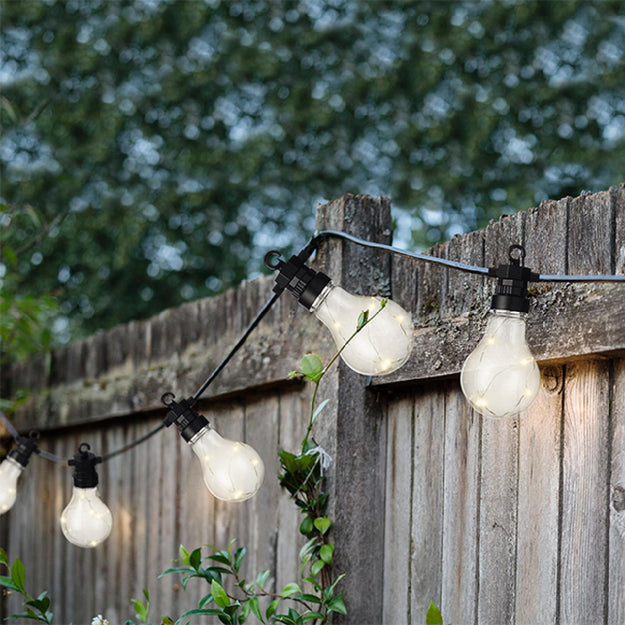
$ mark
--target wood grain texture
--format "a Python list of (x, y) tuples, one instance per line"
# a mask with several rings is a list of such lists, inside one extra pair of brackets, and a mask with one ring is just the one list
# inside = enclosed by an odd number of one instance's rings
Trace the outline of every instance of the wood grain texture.
[(519, 420), (519, 457), (516, 584), (515, 603), (516, 625), (557, 624), (557, 607), (556, 603), (559, 542), (559, 493), (561, 441), (563, 367), (549, 367), (542, 375), (542, 388), (534, 402)]
[(411, 622), (410, 586), (411, 582), (411, 549), (407, 548), (411, 543), (412, 501), (412, 465), (414, 409), (414, 397), (412, 393), (394, 399), (390, 404), (386, 415), (387, 429), (385, 519), (384, 562), (384, 600), (383, 611), (384, 625), (392, 625)]
[[(356, 625), (379, 625), (382, 621), (383, 589), (385, 466), (377, 461), (385, 457), (386, 447), (382, 408), (374, 393), (367, 389), (364, 377), (353, 372), (341, 362), (324, 380), (324, 396), (332, 400), (325, 410), (325, 423), (322, 444), (329, 443), (334, 462), (329, 472), (328, 488), (335, 507), (333, 536), (337, 546), (334, 562), (335, 571), (350, 573), (341, 583), (346, 599), (348, 617), (335, 617), (335, 623), (352, 623)], [(340, 284), (348, 285), (350, 291), (360, 294), (391, 295), (390, 256), (332, 240), (320, 248), (318, 259), (321, 266)], [(368, 240), (390, 242), (390, 201), (386, 198), (372, 198), (348, 195), (337, 201), (318, 208), (317, 225), (318, 229), (337, 228)], [(368, 591), (363, 596), (361, 579), (369, 579)], [(367, 501), (367, 513), (362, 514), (363, 501)]]
[[(519, 421), (487, 422), (469, 410), (454, 378), (482, 332), (493, 283), (483, 278), (445, 270), (425, 271), (420, 264), (331, 239), (321, 247), (314, 264), (355, 292), (390, 295), (427, 325), (416, 329), (412, 360), (398, 373), (369, 382), (340, 365), (325, 376), (319, 397), (331, 399), (315, 427), (315, 437), (335, 459), (328, 480), (337, 572), (349, 573), (342, 585), (350, 615), (334, 622), (367, 625), (420, 623), (430, 599), (440, 603), (445, 621), (460, 625), (624, 623), (623, 593), (625, 544), (624, 401), (625, 370), (621, 360), (608, 361), (625, 352), (625, 302), (622, 285), (533, 285), (527, 338), (542, 365), (543, 383), (548, 389)], [(70, 546), (60, 532), (59, 516), (71, 496), (71, 469), (35, 458), (22, 477), (19, 504), (0, 521), (10, 556), (23, 558), (32, 585), (51, 590), (57, 622), (84, 625), (99, 611), (119, 622), (133, 615), (129, 601), (149, 585), (153, 601), (152, 620), (165, 612), (176, 618), (209, 591), (205, 584), (191, 582), (185, 594), (178, 577), (156, 578), (177, 556), (179, 542), (191, 549), (207, 542), (224, 548), (232, 538), (249, 549), (243, 573), (248, 578), (262, 568), (272, 568), (272, 589), (295, 579), (298, 571), (299, 515), (276, 484), (276, 449), (298, 444), (306, 417), (309, 388), (284, 378), (307, 350), (329, 356), (334, 349), (325, 329), (288, 296), (279, 301), (200, 406), (222, 436), (249, 442), (261, 452), (267, 468), (265, 484), (256, 499), (238, 506), (214, 500), (204, 486), (197, 459), (174, 430), (165, 430), (139, 448), (101, 466), (102, 495), (113, 510), (115, 526), (109, 541), (89, 554)], [(43, 448), (70, 457), (84, 438), (104, 452), (144, 434), (161, 421), (160, 394), (169, 388), (184, 397), (217, 363), (270, 294), (272, 278), (261, 278), (215, 298), (196, 302), (85, 339), (13, 368), (12, 389), (28, 384), (43, 390), (15, 419), (19, 427), (41, 426)], [(606, 192), (548, 203), (437, 247), (432, 253), (471, 264), (495, 264), (504, 260), (510, 242), (525, 242), (528, 265), (541, 273), (625, 271), (625, 184)], [(390, 241), (389, 200), (348, 196), (319, 209), (318, 227), (342, 229), (371, 240)], [(20, 607), (14, 596), (8, 605), (14, 612)]]
[(625, 360), (620, 359), (614, 363), (612, 404), (611, 410), (612, 420), (612, 427), (609, 505), (609, 557), (608, 568), (609, 572), (608, 583), (608, 625), (618, 625), (625, 622), (625, 599), (623, 592), (625, 585)]
[[(286, 490), (281, 490), (278, 499), (278, 519), (276, 553), (276, 588), (281, 589), (289, 582), (299, 579), (300, 569), (299, 550), (305, 541), (304, 537), (299, 531), (300, 524), (304, 518)], [(279, 424), (279, 448), (298, 454), (301, 450), (301, 443), (306, 430), (310, 408), (310, 388), (305, 388), (301, 392), (281, 394), (279, 398), (280, 403)], [(272, 480), (273, 476), (267, 475), (265, 480)], [(319, 418), (324, 419), (323, 411)]]
[(607, 504), (609, 429), (608, 423), (609, 407), (609, 364), (598, 360), (569, 364), (566, 369), (564, 416), (564, 441), (561, 531), (562, 536), (560, 570), (560, 611), (557, 623), (571, 625), (604, 619), (606, 612), (606, 568), (608, 525)]
[(411, 615), (415, 621), (424, 621), (431, 600), (440, 605), (443, 519), (444, 457), (445, 423), (445, 390), (433, 388), (427, 392), (416, 392), (414, 408), (412, 514), (410, 549), (411, 553)]
[(480, 459), (481, 451), (481, 418), (473, 412), (455, 382), (447, 392), (445, 403), (444, 481), (441, 601), (441, 610), (447, 622), (470, 625), (475, 622), (477, 614), (477, 587)]
[[(480, 487), (478, 623), (514, 624), (514, 600), (516, 588), (516, 546), (518, 478), (518, 416), (502, 419), (482, 417), (481, 481)], [(525, 214), (518, 214), (490, 224), (485, 231), (485, 259), (489, 266), (507, 263), (509, 246), (516, 243), (523, 244)]]

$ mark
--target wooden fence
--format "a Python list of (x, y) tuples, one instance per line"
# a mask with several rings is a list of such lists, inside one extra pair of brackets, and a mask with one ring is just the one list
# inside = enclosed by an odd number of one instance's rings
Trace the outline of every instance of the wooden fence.
[[(423, 623), (431, 599), (454, 625), (623, 624), (625, 620), (625, 292), (623, 285), (540, 284), (532, 287), (528, 339), (542, 369), (542, 390), (529, 411), (509, 420), (491, 420), (473, 413), (459, 391), (459, 367), (481, 335), (492, 289), (490, 280), (330, 240), (319, 251), (315, 263), (353, 292), (389, 295), (414, 314), (416, 343), (410, 363), (389, 377), (366, 379), (341, 365), (325, 377), (320, 393), (331, 400), (319, 420), (315, 437), (335, 459), (329, 474), (337, 569), (349, 573), (342, 583), (350, 616), (334, 622), (358, 625)], [(10, 555), (24, 560), (29, 588), (50, 590), (58, 623), (88, 624), (97, 613), (118, 624), (133, 614), (129, 600), (150, 587), (153, 623), (161, 613), (176, 617), (209, 590), (190, 583), (185, 592), (175, 577), (156, 578), (177, 557), (178, 545), (225, 544), (233, 537), (250, 548), (244, 574), (271, 568), (274, 589), (298, 578), (298, 514), (277, 485), (277, 448), (296, 448), (304, 428), (310, 391), (299, 381), (285, 379), (306, 350), (329, 355), (333, 349), (323, 327), (285, 295), (214, 385), (200, 407), (223, 435), (249, 441), (266, 461), (266, 482), (257, 497), (238, 505), (212, 500), (203, 485), (196, 460), (176, 433), (167, 430), (136, 449), (100, 465), (101, 493), (115, 515), (112, 537), (92, 551), (71, 546), (60, 533), (59, 516), (71, 493), (70, 469), (35, 458), (22, 477), (18, 504), (2, 519), (0, 536)], [(85, 440), (100, 454), (119, 447), (157, 425), (164, 415), (158, 399), (168, 389), (182, 397), (195, 389), (270, 295), (272, 278), (260, 278), (219, 296), (166, 311), (149, 321), (129, 323), (34, 359), (10, 372), (12, 388), (28, 387), (36, 392), (15, 420), (23, 431), (35, 426), (42, 431), (41, 447), (68, 457)], [(604, 192), (548, 202), (431, 249), (430, 254), (489, 267), (505, 260), (509, 244), (522, 243), (527, 249), (526, 264), (539, 273), (625, 273), (625, 184)], [(317, 226), (342, 230), (371, 240), (390, 242), (391, 206), (386, 198), (347, 196), (317, 209)], [(18, 609), (13, 597), (2, 610)]]

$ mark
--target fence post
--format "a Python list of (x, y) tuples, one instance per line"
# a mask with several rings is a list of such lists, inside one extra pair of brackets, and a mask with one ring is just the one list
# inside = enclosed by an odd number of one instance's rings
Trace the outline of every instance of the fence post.
[[(319, 422), (317, 440), (335, 458), (329, 477), (329, 488), (336, 546), (335, 571), (347, 574), (337, 590), (344, 593), (349, 616), (335, 618), (334, 622), (358, 625), (378, 625), (382, 622), (384, 558), (384, 515), (386, 426), (381, 405), (372, 390), (367, 388), (367, 378), (353, 372), (342, 362), (324, 378), (320, 396), (331, 400)], [(339, 241), (329, 241), (320, 248), (316, 263), (338, 284), (353, 293), (390, 296), (390, 255)], [(347, 195), (340, 199), (317, 208), (317, 229), (337, 229), (376, 242), (391, 243), (391, 207), (389, 198)]]

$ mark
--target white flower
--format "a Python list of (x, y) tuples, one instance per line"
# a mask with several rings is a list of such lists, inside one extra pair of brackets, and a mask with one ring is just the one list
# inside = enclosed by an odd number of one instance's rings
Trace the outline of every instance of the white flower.
[(109, 621), (99, 614), (92, 619), (91, 624), (92, 625), (110, 625)]

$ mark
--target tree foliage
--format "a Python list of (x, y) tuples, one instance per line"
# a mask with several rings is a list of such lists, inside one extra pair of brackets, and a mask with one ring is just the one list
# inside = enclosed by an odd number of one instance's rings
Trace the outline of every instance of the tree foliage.
[[(399, 223), (403, 239), (420, 246), (484, 224), (489, 218), (584, 189), (600, 189), (619, 181), (625, 168), (625, 9), (620, 1), (363, 2), (356, 0), (175, 1), (171, 0), (31, 0), (25, 3), (4, 0), (0, 160), (2, 168), (2, 199), (7, 206), (32, 207), (47, 234), (17, 260), (16, 275), (21, 289), (33, 294), (56, 292), (73, 334), (148, 315), (187, 299), (215, 293), (255, 271), (266, 248), (299, 244), (311, 233), (313, 202), (348, 192), (392, 195), (395, 206), (404, 209)], [(33, 224), (16, 223), (12, 230), (14, 249), (33, 236)]]

